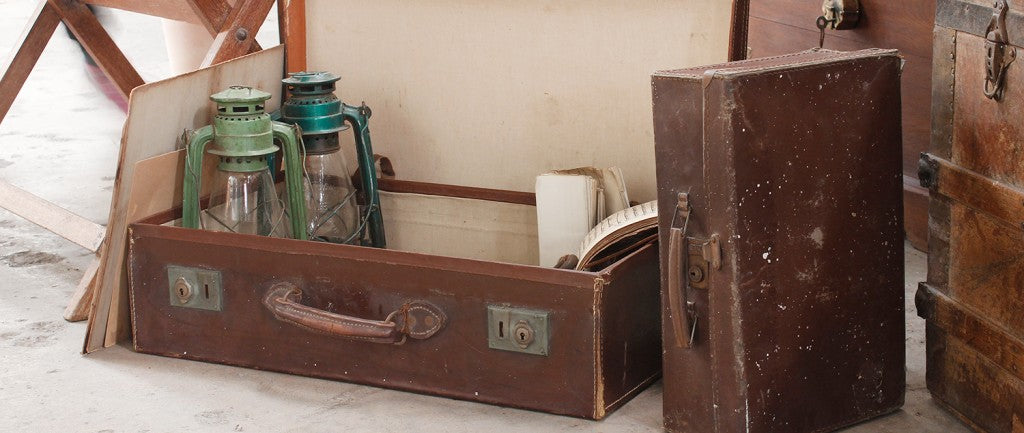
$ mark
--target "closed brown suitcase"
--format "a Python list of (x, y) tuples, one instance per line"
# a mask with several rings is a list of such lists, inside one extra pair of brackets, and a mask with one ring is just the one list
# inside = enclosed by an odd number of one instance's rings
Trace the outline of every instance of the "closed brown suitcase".
[(1024, 432), (1024, 243), (1021, 232), (1024, 221), (1024, 172), (1021, 123), (1024, 115), (1024, 65), (1013, 61), (1024, 43), (1024, 1), (1016, 0), (1011, 3), (984, 1), (940, 0), (936, 17), (932, 146), (930, 153), (921, 156), (921, 184), (931, 188), (928, 280), (920, 285), (916, 298), (918, 314), (927, 320), (927, 385), (934, 398), (975, 430), (989, 432)]
[(832, 430), (899, 409), (903, 402), (905, 385), (900, 83), (901, 60), (895, 50), (831, 51), (825, 50), (658, 73), (652, 77), (659, 199), (664, 367), (664, 417), (669, 432), (815, 432)]

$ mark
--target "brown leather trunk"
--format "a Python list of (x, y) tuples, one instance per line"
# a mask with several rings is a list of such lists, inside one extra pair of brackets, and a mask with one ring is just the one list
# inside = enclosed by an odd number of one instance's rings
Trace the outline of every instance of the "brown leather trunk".
[[(987, 64), (998, 65), (1001, 50), (1005, 61), (1024, 41), (1024, 2), (1017, 0), (1010, 3), (1004, 20), (993, 20), (999, 16), (991, 1), (939, 0), (936, 14), (933, 119), (934, 132), (930, 152), (921, 156), (921, 182), (931, 188), (928, 281), (920, 285), (916, 300), (919, 315), (927, 320), (927, 385), (934, 398), (979, 432), (1024, 432), (1024, 290), (1024, 243), (1020, 240), (1024, 217), (1024, 174), (1021, 121), (1024, 117), (1024, 70), (1018, 61), (1005, 68), (1004, 86), (996, 99), (986, 98)], [(994, 30), (992, 40), (1009, 44), (986, 42), (990, 30)], [(998, 28), (1005, 29), (1007, 38), (1001, 38)], [(989, 51), (994, 54), (990, 63), (985, 60)]]
[[(856, 50), (876, 47), (898, 49), (906, 61), (902, 83), (903, 104), (902, 108), (904, 145), (903, 156), (905, 223), (907, 237), (918, 250), (925, 250), (927, 246), (927, 191), (917, 186), (917, 161), (920, 153), (927, 149), (930, 136), (930, 114), (933, 16), (935, 11), (935, 0), (846, 0), (846, 4), (859, 3), (861, 14), (855, 26), (839, 30), (827, 29), (823, 47), (838, 50)], [(745, 56), (751, 58), (780, 55), (805, 50), (817, 46), (819, 42), (819, 30), (816, 25), (816, 18), (822, 15), (822, 0), (739, 0), (749, 4), (749, 25)]]
[[(129, 259), (132, 328), (135, 348), (139, 352), (338, 380), (600, 420), (657, 379), (661, 373), (657, 250), (653, 243), (595, 273), (391, 250), (204, 231), (157, 225), (172, 217), (166, 214), (131, 226)], [(548, 344), (542, 353), (525, 353), (489, 348), (489, 306), (506, 307), (547, 313), (547, 330), (535, 329), (534, 349), (545, 331)], [(181, 307), (169, 291), (169, 273), (172, 266), (219, 271), (223, 292), (220, 312)], [(470, 201), (528, 207), (533, 194), (389, 180), (387, 188), (417, 197), (455, 197), (461, 205)], [(427, 221), (432, 224), (474, 225), (471, 216), (454, 221)], [(516, 323), (504, 323), (503, 332), (511, 334)], [(388, 232), (397, 240), (404, 232), (398, 229)], [(396, 215), (384, 202), (385, 217)]]
[(665, 426), (672, 432), (812, 432), (832, 430), (899, 409), (903, 402), (905, 384), (900, 85), (901, 60), (895, 50), (833, 51), (824, 50), (689, 69), (659, 72), (653, 76), (653, 92), (661, 246)]

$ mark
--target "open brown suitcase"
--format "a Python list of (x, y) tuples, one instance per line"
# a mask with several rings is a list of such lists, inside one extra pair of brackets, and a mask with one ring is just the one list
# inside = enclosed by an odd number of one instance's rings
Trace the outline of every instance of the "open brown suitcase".
[(684, 432), (811, 432), (830, 431), (899, 409), (903, 402), (905, 385), (903, 253), (900, 94), (901, 59), (893, 49), (846, 52), (822, 50), (658, 73), (653, 76), (655, 133), (658, 168), (664, 362), (664, 411), (666, 430)]
[(1024, 172), (1021, 123), (1024, 115), (1024, 64), (1012, 61), (1021, 54), (1024, 38), (1024, 1), (1005, 2), (940, 0), (936, 17), (934, 69), (933, 132), (930, 152), (921, 156), (920, 180), (931, 189), (928, 280), (920, 285), (916, 298), (918, 314), (927, 320), (927, 385), (934, 398), (975, 430), (989, 432), (1024, 432), (1024, 243), (1020, 234), (1024, 217)]
[[(592, 6), (525, 2), (490, 4), (486, 7), (445, 0), (425, 3), (309, 1), (309, 69), (334, 71), (342, 76), (339, 95), (345, 101), (364, 101), (374, 109), (370, 126), (376, 151), (390, 158), (400, 179), (383, 184), (382, 202), (388, 250), (192, 230), (162, 225), (176, 217), (166, 212), (130, 226), (129, 259), (132, 328), (135, 348), (140, 352), (327, 378), (600, 420), (661, 375), (657, 248), (653, 243), (595, 273), (537, 267), (536, 213), (530, 191), (536, 175), (552, 169), (586, 165), (623, 167), (633, 201), (654, 200), (654, 158), (647, 79), (652, 70), (681, 61), (697, 65), (726, 59), (730, 4), (716, 0), (651, 5), (641, 10), (624, 5), (599, 5), (603, 14), (582, 13)], [(205, 296), (198, 309), (179, 306), (170, 291), (178, 277), (191, 279)], [(639, 42), (606, 31), (613, 25), (638, 36), (647, 49), (633, 50)], [(514, 341), (520, 322), (534, 334), (523, 348)], [(524, 50), (523, 42), (544, 33), (534, 49)], [(346, 29), (343, 47), (329, 29)]]

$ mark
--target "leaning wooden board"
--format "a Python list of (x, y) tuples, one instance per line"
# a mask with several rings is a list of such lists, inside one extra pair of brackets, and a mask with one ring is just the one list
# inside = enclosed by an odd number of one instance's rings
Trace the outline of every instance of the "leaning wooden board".
[[(930, 115), (932, 48), (931, 43), (935, 0), (859, 0), (862, 12), (857, 27), (847, 30), (828, 30), (823, 47), (840, 50), (854, 50), (877, 47), (898, 49), (906, 61), (902, 82), (903, 108), (903, 156), (905, 223), (908, 238), (917, 249), (925, 250), (927, 235), (927, 191), (919, 187), (917, 180), (917, 161), (919, 154), (927, 149), (930, 137)], [(816, 47), (819, 41), (819, 32), (816, 26), (816, 18), (822, 14), (822, 0), (747, 0), (749, 4), (748, 59), (790, 53)]]
[[(1024, 290), (1024, 245), (1021, 241), (1024, 218), (1024, 150), (1020, 145), (1024, 137), (1021, 121), (1024, 116), (1024, 64), (1012, 63), (1005, 71), (1005, 85), (999, 99), (986, 98), (986, 57), (990, 47), (985, 38), (996, 14), (990, 0), (939, 0), (936, 9), (933, 120), (934, 133), (929, 153), (921, 156), (921, 182), (931, 188), (928, 281), (920, 285), (916, 300), (919, 315), (927, 320), (927, 385), (935, 399), (979, 432), (1024, 432), (1024, 314)], [(1020, 51), (1024, 41), (1024, 2), (1013, 0), (1000, 27), (1005, 28), (1010, 50)], [(990, 64), (1000, 64), (998, 53)]]
[(283, 65), (284, 46), (278, 46), (231, 61), (169, 79), (140, 86), (132, 90), (127, 118), (122, 135), (121, 146), (107, 231), (100, 254), (101, 264), (89, 319), (84, 351), (89, 352), (115, 344), (117, 340), (128, 336), (127, 280), (125, 267), (127, 226), (130, 222), (128, 202), (136, 166), (139, 161), (176, 150), (177, 140), (185, 128), (198, 128), (210, 122), (207, 103), (210, 94), (230, 85), (248, 85), (262, 88), (274, 95), (268, 103), (268, 109), (275, 109), (279, 103), (280, 87), (279, 81)]

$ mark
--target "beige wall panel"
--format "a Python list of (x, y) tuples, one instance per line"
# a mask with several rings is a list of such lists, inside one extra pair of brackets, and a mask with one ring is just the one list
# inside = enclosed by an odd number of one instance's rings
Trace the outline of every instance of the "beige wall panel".
[(725, 61), (731, 2), (726, 0), (617, 1), (607, 0), (525, 0), (513, 2), (485, 0), (373, 1), (308, 0), (307, 5), (308, 27), (308, 65), (311, 70), (328, 70), (341, 75), (339, 96), (351, 105), (364, 101), (374, 110), (370, 124), (376, 152), (390, 156), (401, 179), (524, 191), (533, 191), (534, 176), (552, 169), (591, 165), (622, 167), (633, 200), (646, 201), (655, 199), (655, 187), (650, 75), (654, 71)]

